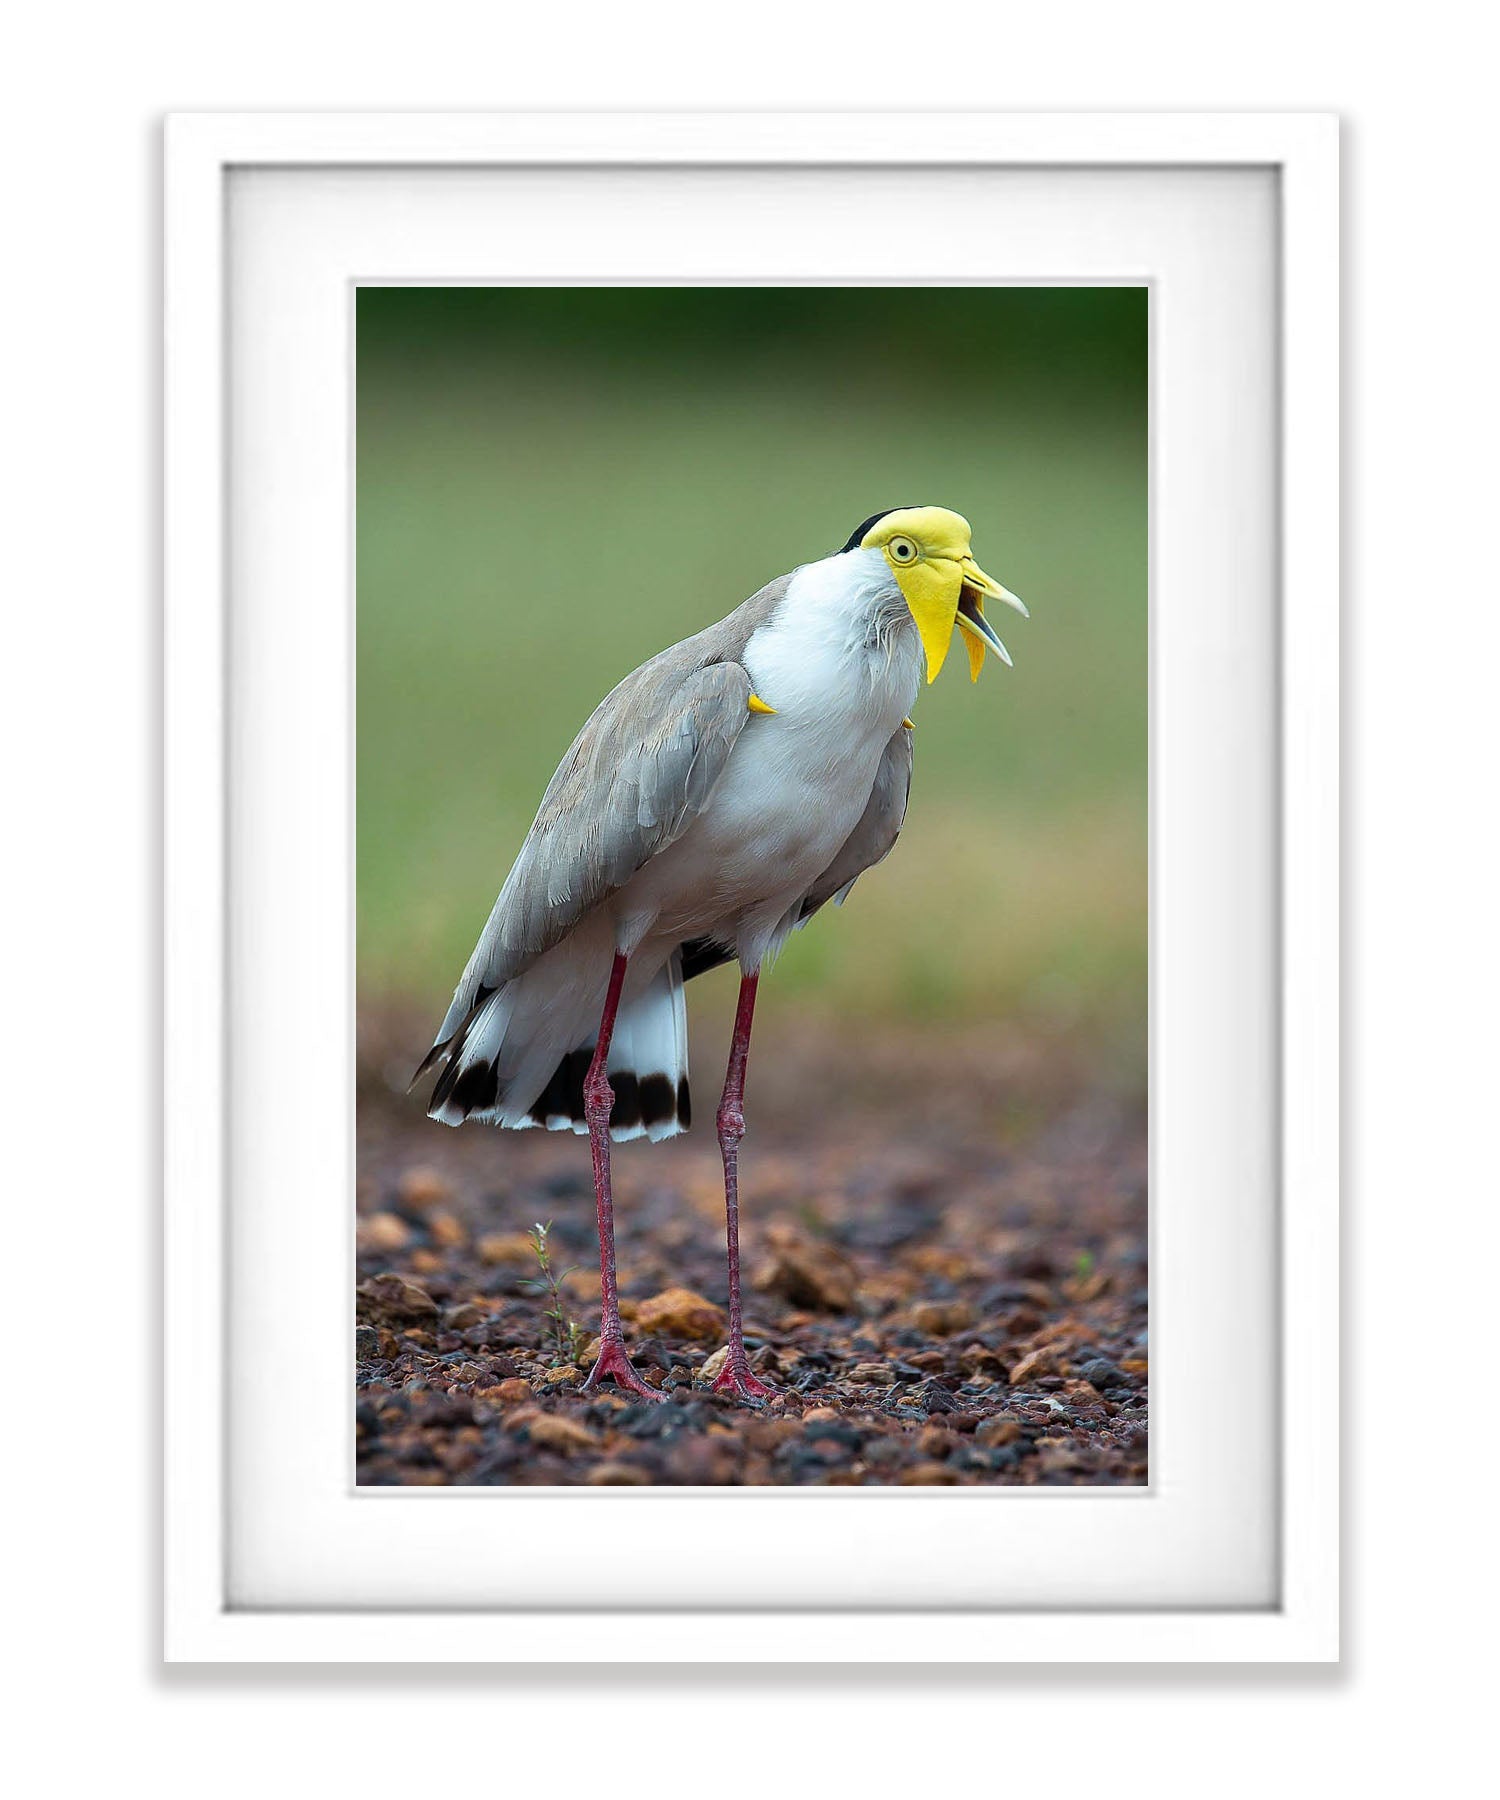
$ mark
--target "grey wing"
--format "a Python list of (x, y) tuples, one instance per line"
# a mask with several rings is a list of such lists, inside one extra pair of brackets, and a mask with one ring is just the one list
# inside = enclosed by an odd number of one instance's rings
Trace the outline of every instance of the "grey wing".
[(700, 666), (698, 645), (692, 641), (661, 654), (626, 677), (595, 709), (550, 782), (530, 832), (498, 897), (437, 1037), (438, 1046), (449, 1038), (482, 995), (503, 985), (567, 936), (588, 913), (624, 885), (640, 867), (675, 841), (702, 810), (747, 719), (751, 679), (739, 663), (726, 661)]
[(883, 859), (893, 847), (902, 827), (908, 802), (913, 764), (912, 734), (904, 725), (896, 731), (884, 749), (868, 804), (859, 821), (830, 864), (802, 900), (795, 923), (802, 924), (830, 899), (839, 905), (860, 874)]

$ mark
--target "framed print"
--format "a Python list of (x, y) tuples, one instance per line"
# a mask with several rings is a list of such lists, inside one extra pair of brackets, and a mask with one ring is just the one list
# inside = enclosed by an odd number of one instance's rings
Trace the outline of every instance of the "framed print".
[(677, 1660), (685, 1612), (705, 1660), (1026, 1661), (1327, 1661), (1337, 1656), (1337, 127), (1324, 116), (681, 116), (184, 115), (169, 122), (167, 173), (167, 1656), (181, 1660), (474, 1661)]

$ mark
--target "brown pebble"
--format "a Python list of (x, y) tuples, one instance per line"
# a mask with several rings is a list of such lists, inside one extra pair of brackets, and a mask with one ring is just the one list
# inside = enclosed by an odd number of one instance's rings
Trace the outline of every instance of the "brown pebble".
[(549, 1388), (578, 1385), (584, 1377), (577, 1368), (568, 1364), (548, 1370), (542, 1377), (544, 1384)]
[(588, 1469), (585, 1480), (588, 1485), (649, 1485), (651, 1478), (645, 1471), (634, 1465), (617, 1461), (603, 1461)]
[(937, 1301), (916, 1302), (910, 1309), (911, 1322), (916, 1329), (934, 1336), (948, 1336), (971, 1327), (974, 1321), (974, 1309), (965, 1302), (957, 1300)]
[(487, 1233), (478, 1240), (476, 1247), (481, 1262), (489, 1266), (508, 1265), (536, 1265), (535, 1245), (525, 1233)]
[(1101, 1396), (1092, 1383), (1084, 1379), (1073, 1379), (1065, 1382), (1062, 1391), (1071, 1406), (1095, 1406), (1099, 1404)]
[(409, 1210), (422, 1213), (442, 1204), (451, 1198), (452, 1190), (447, 1179), (431, 1167), (416, 1167), (405, 1172), (397, 1184), (397, 1196), (400, 1204)]
[(359, 1286), (357, 1293), (361, 1313), (366, 1312), (395, 1321), (435, 1318), (438, 1312), (437, 1304), (424, 1288), (392, 1272), (375, 1276)]
[(948, 1455), (955, 1441), (953, 1433), (944, 1427), (936, 1425), (928, 1425), (919, 1432), (917, 1439), (918, 1448), (925, 1458), (940, 1459)]
[(992, 1447), (1013, 1442), (1021, 1436), (1021, 1426), (1013, 1419), (1002, 1417), (992, 1417), (981, 1421), (975, 1430), (976, 1441), (983, 1446)]
[(427, 1222), (429, 1231), (436, 1245), (446, 1248), (456, 1248), (467, 1244), (468, 1233), (462, 1223), (450, 1212), (438, 1210), (432, 1212)]
[(962, 1280), (974, 1273), (974, 1267), (969, 1258), (959, 1252), (934, 1245), (921, 1245), (910, 1251), (905, 1259), (911, 1267), (921, 1273), (955, 1281)]
[(977, 1341), (964, 1346), (960, 1353), (960, 1362), (964, 1369), (971, 1373), (988, 1373), (997, 1372), (1003, 1377), (1005, 1373), (1005, 1366), (1000, 1356), (986, 1344)]
[(598, 1442), (596, 1434), (575, 1420), (560, 1415), (540, 1415), (529, 1424), (529, 1435), (531, 1442), (541, 1447), (567, 1454), (574, 1450), (594, 1447)]
[(894, 1385), (895, 1379), (894, 1373), (887, 1364), (872, 1362), (856, 1363), (850, 1373), (850, 1379), (856, 1383), (871, 1385), (889, 1386)]
[(405, 1221), (393, 1213), (380, 1212), (362, 1217), (357, 1221), (356, 1234), (357, 1249), (366, 1252), (392, 1253), (403, 1249), (411, 1242), (411, 1229)]
[(724, 1316), (719, 1308), (699, 1294), (681, 1287), (673, 1287), (639, 1303), (635, 1321), (641, 1332), (678, 1338), (709, 1340), (719, 1337), (724, 1327)]
[(1009, 1379), (1012, 1385), (1023, 1386), (1035, 1377), (1057, 1373), (1059, 1353), (1050, 1345), (1036, 1350), (1024, 1357), (1011, 1368)]
[(835, 1249), (784, 1223), (774, 1223), (765, 1231), (769, 1254), (756, 1273), (753, 1284), (757, 1292), (779, 1294), (795, 1306), (843, 1314), (853, 1308), (857, 1277), (851, 1264)]
[(899, 1471), (898, 1480), (899, 1485), (954, 1485), (958, 1478), (956, 1472), (943, 1463), (932, 1461), (923, 1461)]
[(447, 1329), (461, 1333), (486, 1322), (488, 1318), (488, 1311), (483, 1305), (472, 1301), (450, 1309), (445, 1313), (443, 1322)]

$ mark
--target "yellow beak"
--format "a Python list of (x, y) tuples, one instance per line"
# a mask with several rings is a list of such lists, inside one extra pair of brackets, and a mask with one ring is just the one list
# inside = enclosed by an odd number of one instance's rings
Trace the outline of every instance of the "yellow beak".
[(983, 598), (990, 597), (1012, 607), (1023, 617), (1029, 617), (1028, 609), (1019, 597), (984, 573), (970, 556), (963, 560), (963, 582), (955, 624), (965, 632), (965, 645), (970, 664), (971, 680), (977, 681), (987, 647), (993, 649), (1007, 666), (1013, 666), (1009, 653), (983, 612)]
[(982, 600), (989, 596), (1013, 607), (1023, 616), (1029, 616), (1022, 600), (984, 573), (967, 553), (961, 559), (927, 558), (908, 567), (896, 568), (896, 577), (917, 626), (926, 657), (928, 684), (934, 680), (945, 662), (955, 628), (964, 630), (972, 680), (977, 680), (986, 648), (993, 649), (1008, 666), (1012, 659), (982, 611)]

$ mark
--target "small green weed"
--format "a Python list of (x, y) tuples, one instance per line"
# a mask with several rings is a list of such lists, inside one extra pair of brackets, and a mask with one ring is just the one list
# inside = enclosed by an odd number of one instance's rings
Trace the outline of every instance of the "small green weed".
[(534, 1223), (527, 1234), (532, 1244), (540, 1272), (538, 1277), (526, 1279), (521, 1285), (546, 1298), (549, 1303), (544, 1311), (553, 1338), (554, 1365), (574, 1362), (584, 1339), (583, 1327), (565, 1313), (560, 1283), (573, 1271), (571, 1267), (557, 1272), (552, 1266), (549, 1242), (552, 1221)]

